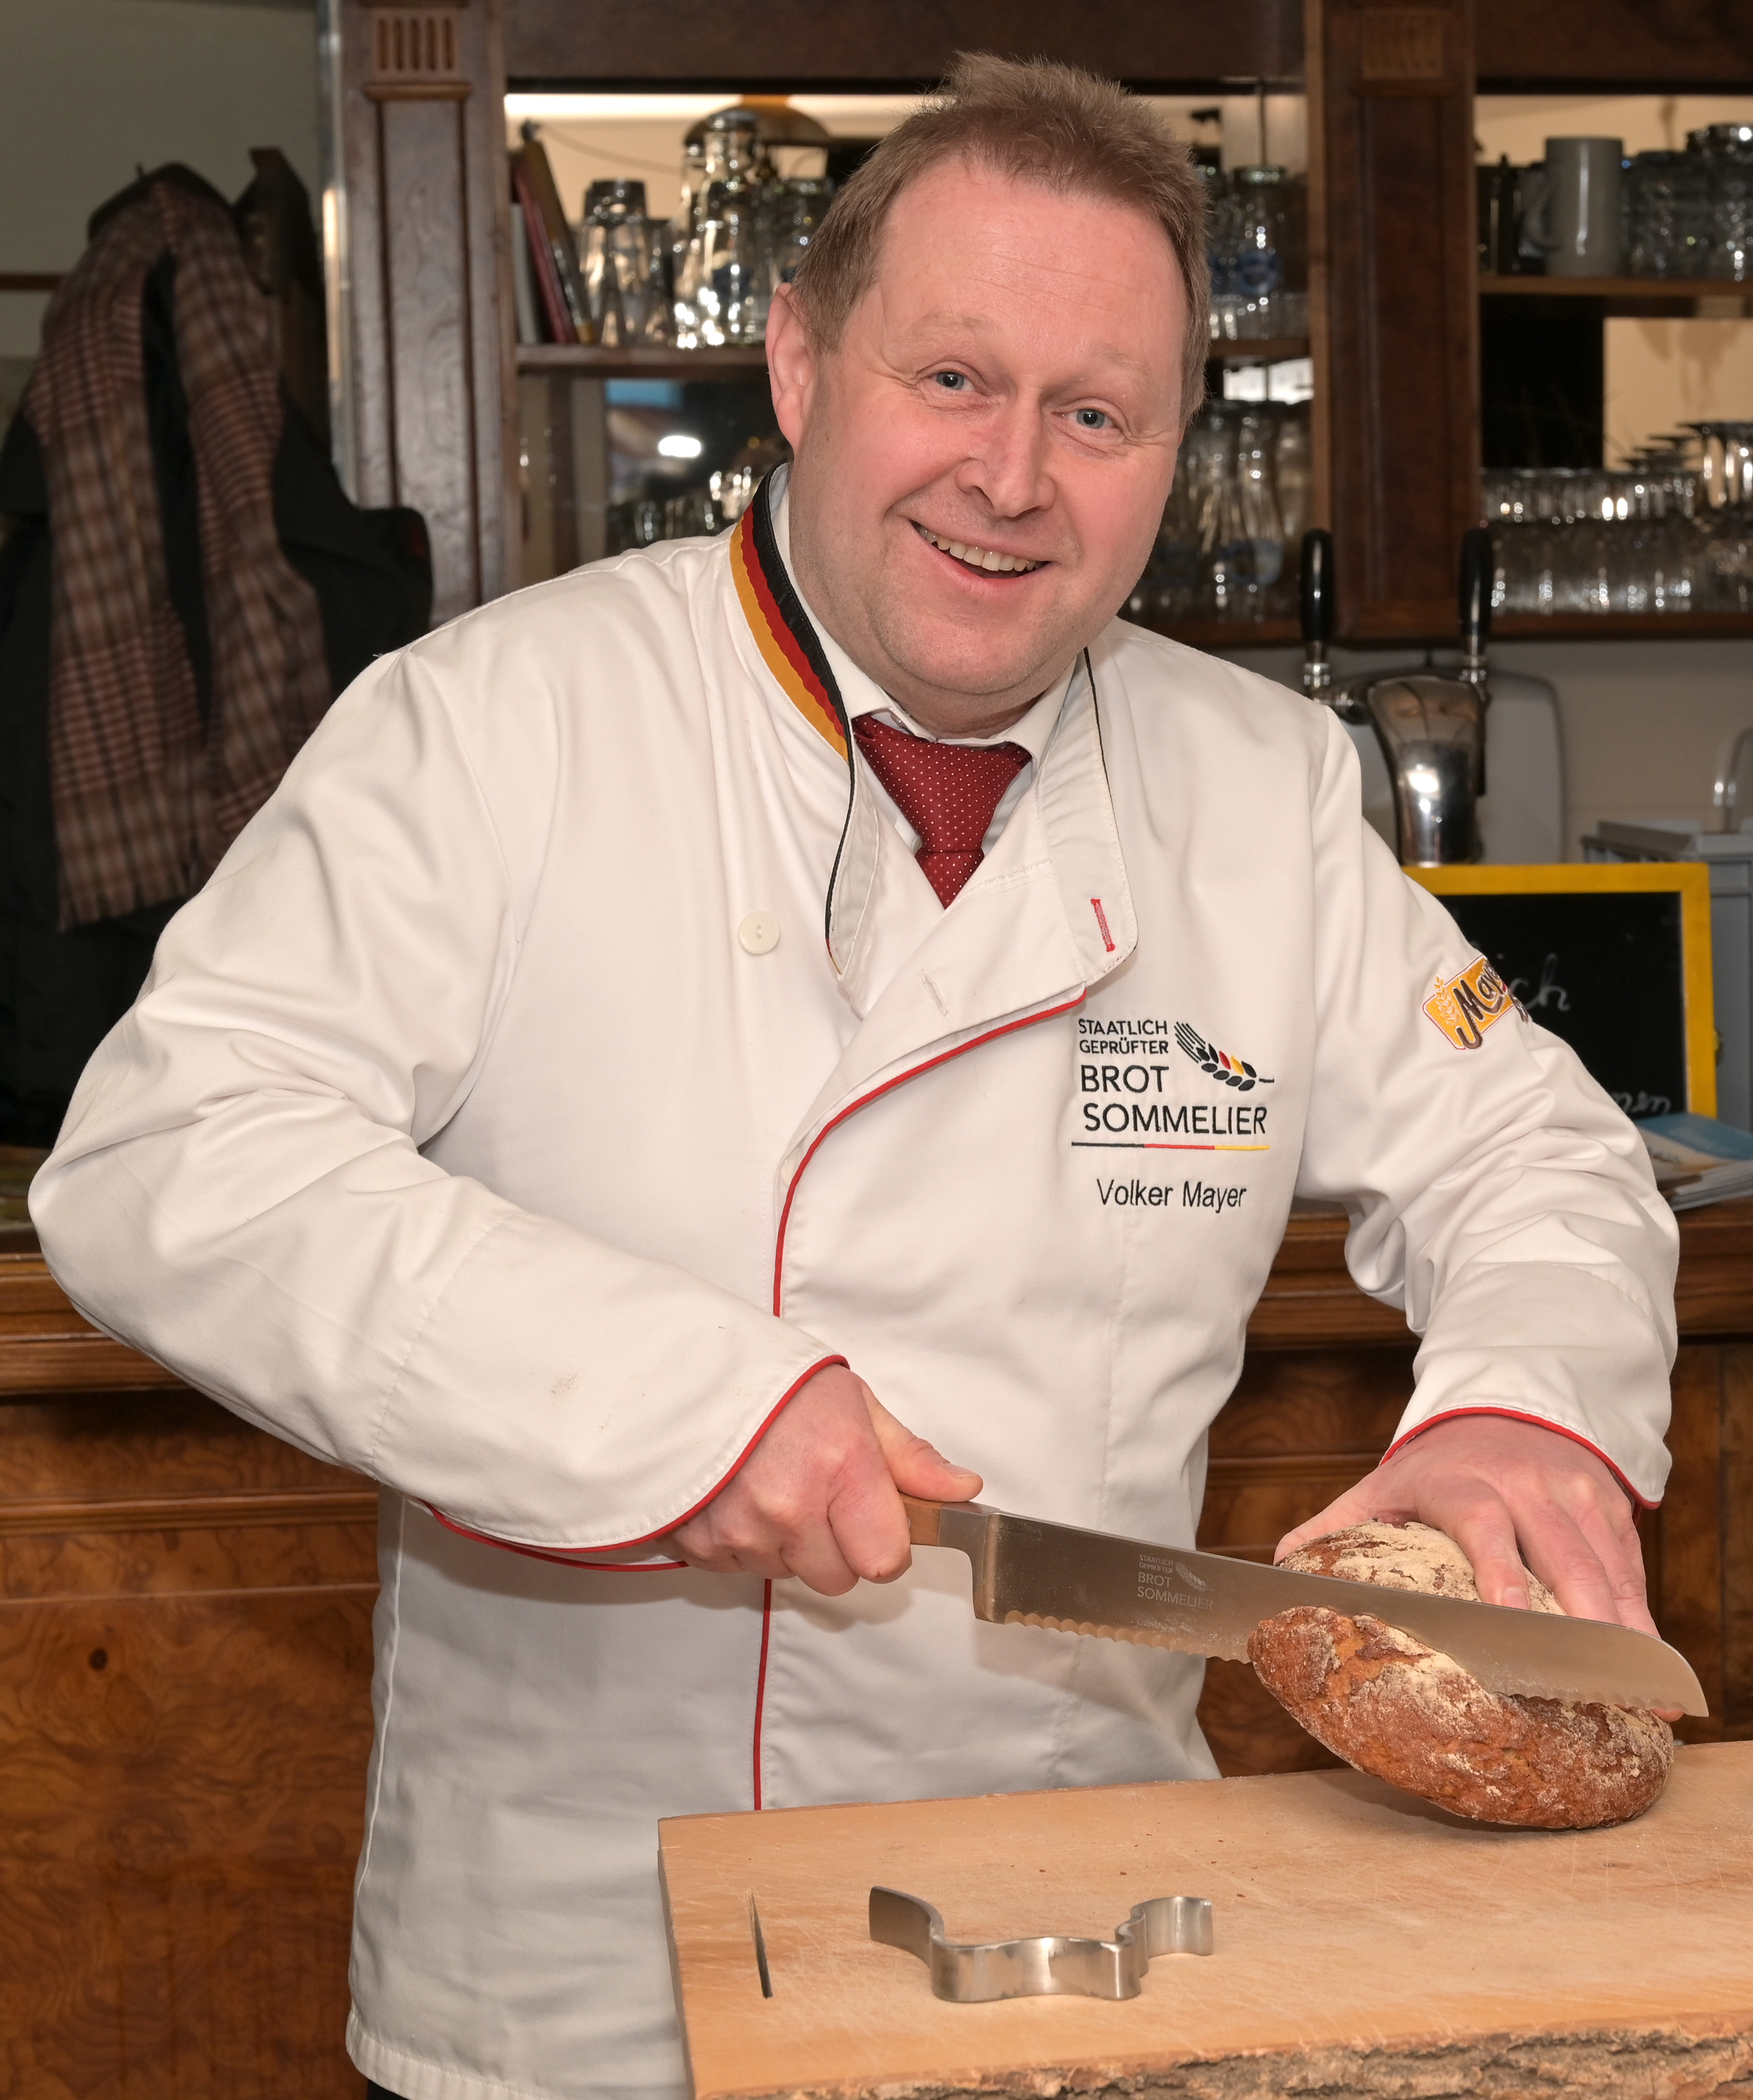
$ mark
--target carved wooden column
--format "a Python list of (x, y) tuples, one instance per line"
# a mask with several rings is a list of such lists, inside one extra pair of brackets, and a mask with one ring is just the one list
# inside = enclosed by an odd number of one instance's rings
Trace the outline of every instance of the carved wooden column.
[(1371, 5), (1371, 0), (1309, 0), (1306, 23), (1311, 169), (1311, 301), (1318, 368), (1326, 381), (1317, 442), (1328, 471), (1324, 492), (1336, 542), (1340, 622), (1348, 639), (1446, 638), (1455, 634), (1460, 535), (1477, 519), (1478, 389), (1473, 112), (1474, 58), (1472, 0), (1424, 0), (1419, 5)]
[(516, 583), (519, 544), (514, 377), (503, 108), (504, 81), (498, 0), (466, 0), (442, 7), (384, 4), (384, 0), (329, 0), (337, 180), (328, 231), (338, 288), (338, 346), (354, 494), (364, 505), (411, 504), (425, 515), (433, 542), (435, 622), (498, 594)]

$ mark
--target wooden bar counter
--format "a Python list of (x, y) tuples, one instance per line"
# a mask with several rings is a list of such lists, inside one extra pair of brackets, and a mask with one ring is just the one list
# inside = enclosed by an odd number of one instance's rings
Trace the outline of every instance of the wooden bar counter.
[[(368, 1746), (376, 1491), (253, 1429), (77, 1318), (23, 1233), (0, 1255), (0, 2089), (22, 2100), (360, 2100), (364, 2087), (342, 2052), (351, 1875), (360, 1841)], [(1201, 1545), (1256, 1555), (1367, 1470), (1386, 1445), (1411, 1383), (1412, 1343), (1401, 1319), (1358, 1293), (1343, 1267), (1343, 1219), (1295, 1219), (1252, 1321), (1243, 1376), (1214, 1429)], [(1644, 1532), (1660, 1622), (1699, 1671), (1713, 1714), (1684, 1731), (1695, 1741), (1753, 1737), (1753, 1202), (1685, 1216), (1671, 1493)], [(1201, 1714), (1225, 1772), (1243, 1775), (1330, 1764), (1237, 1665), (1213, 1665)]]

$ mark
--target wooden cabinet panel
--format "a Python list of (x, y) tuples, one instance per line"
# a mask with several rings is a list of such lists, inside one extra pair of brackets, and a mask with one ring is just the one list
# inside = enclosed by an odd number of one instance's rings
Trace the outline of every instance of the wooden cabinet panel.
[(147, 2100), (357, 2100), (364, 2086), (343, 2054), (351, 1877), (361, 1834), (362, 1775), (369, 1742), (370, 1589), (347, 1587), (170, 1599), (124, 1598), (0, 1605), (0, 2083), (20, 2098), (80, 2093)]
[(1436, 0), (1415, 7), (1371, 7), (1358, 0), (1309, 0), (1311, 305), (1318, 386), (1317, 441), (1327, 464), (1326, 510), (1335, 536), (1340, 630), (1349, 638), (1450, 638), (1456, 632), (1460, 536), (1476, 519), (1478, 405), (1473, 99), (1473, 29), (1470, 0)]
[[(0, 2090), (46, 2100), (76, 2093), (137, 2100), (358, 2100), (364, 2089), (343, 2050), (351, 1890), (370, 1739), (371, 1612), (376, 1595), (374, 1488), (263, 1433), (183, 1388), (157, 1392), (73, 1396), (0, 1406)], [(28, 1338), (0, 1344), (0, 1358), (31, 1347)], [(37, 1262), (38, 1295), (59, 1297)]]
[(1067, 9), (1057, 0), (958, 0), (955, 7), (929, 6), (921, 0), (866, 0), (858, 7), (827, 8), (807, 0), (625, 0), (616, 7), (581, 7), (573, 0), (505, 0), (506, 72), (514, 82), (585, 86), (723, 84), (731, 93), (749, 88), (934, 83), (958, 50), (1051, 56), (1132, 82), (1194, 84), (1252, 79), (1292, 80), (1301, 72), (1302, 27), (1296, 0), (1245, 0), (1217, 9), (1186, 0), (1114, 0), (1099, 11)]
[(499, 594), (516, 581), (519, 536), (503, 94), (497, 0), (449, 7), (402, 7), (338, 0), (338, 91), (343, 203), (338, 230), (344, 438), (358, 501), (371, 505), (412, 504), (425, 516), (433, 545), (435, 623)]
[(1612, 90), (1645, 94), (1684, 89), (1720, 95), (1753, 88), (1753, 12), (1742, 0), (1477, 0), (1477, 69), (1481, 87), (1488, 91), (1540, 86)]

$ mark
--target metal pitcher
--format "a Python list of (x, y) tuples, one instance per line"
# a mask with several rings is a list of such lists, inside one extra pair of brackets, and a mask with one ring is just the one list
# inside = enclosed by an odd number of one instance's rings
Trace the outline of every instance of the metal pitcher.
[(1464, 536), (1459, 601), (1463, 660), (1453, 676), (1425, 667), (1362, 676), (1335, 687), (1327, 656), (1334, 625), (1331, 538), (1317, 529), (1304, 536), (1301, 600), (1305, 691), (1351, 723), (1370, 726), (1379, 740), (1393, 784), (1399, 858), (1405, 865), (1428, 866), (1469, 862), (1481, 855), (1477, 804), (1485, 792), (1485, 715), (1490, 696), (1486, 656), (1493, 571), (1490, 535), (1481, 527)]

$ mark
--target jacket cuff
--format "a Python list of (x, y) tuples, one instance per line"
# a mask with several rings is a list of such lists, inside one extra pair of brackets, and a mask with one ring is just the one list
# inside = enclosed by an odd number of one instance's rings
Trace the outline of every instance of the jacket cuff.
[(1659, 1507), (1659, 1498), (1652, 1499), (1642, 1494), (1607, 1452), (1569, 1426), (1535, 1414), (1503, 1406), (1479, 1406), (1452, 1408), (1403, 1431), (1384, 1454), (1381, 1463), (1384, 1464), (1411, 1442), (1439, 1423), (1468, 1417), (1493, 1417), (1527, 1423), (1557, 1433), (1588, 1450), (1605, 1465), (1621, 1489), (1638, 1509), (1648, 1511)]
[(716, 1498), (738, 1474), (770, 1427), (803, 1386), (821, 1371), (832, 1366), (850, 1367), (843, 1355), (824, 1356), (798, 1377), (780, 1397), (721, 1478), (690, 1507), (660, 1530), (634, 1538), (589, 1548), (540, 1546), (480, 1530), (456, 1521), (431, 1505), (422, 1504), (444, 1528), (463, 1538), (520, 1555), (557, 1564), (616, 1572), (642, 1573), (673, 1571), (691, 1564), (680, 1560), (656, 1557), (625, 1562), (603, 1559), (603, 1555), (626, 1553), (669, 1535)]

